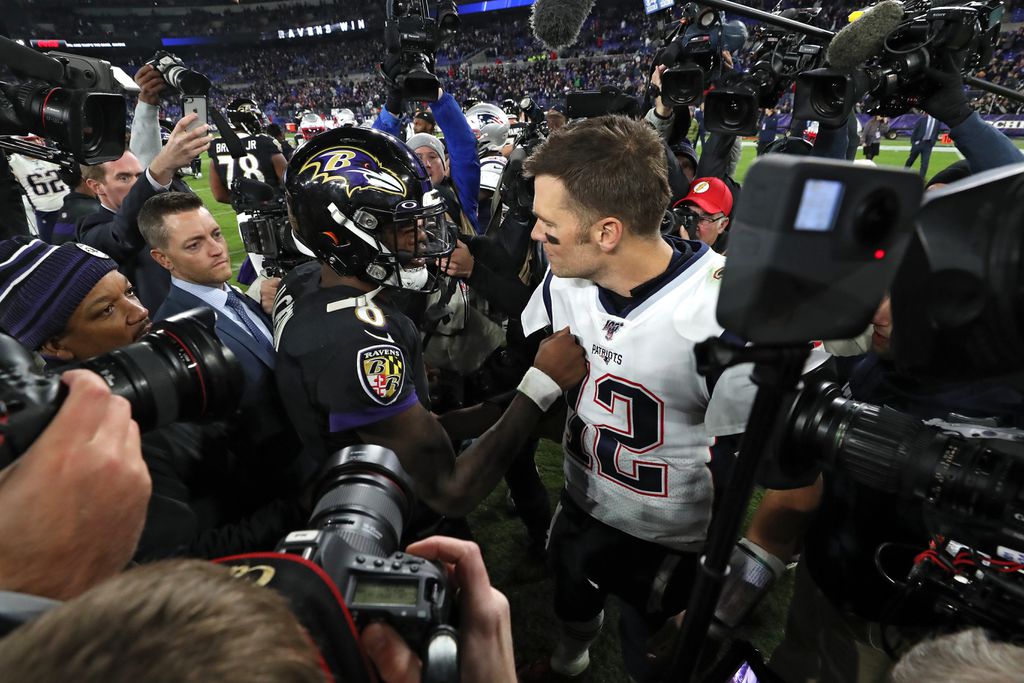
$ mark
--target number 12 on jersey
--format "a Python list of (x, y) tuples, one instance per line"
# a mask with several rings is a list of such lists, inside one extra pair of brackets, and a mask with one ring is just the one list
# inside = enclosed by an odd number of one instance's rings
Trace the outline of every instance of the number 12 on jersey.
[[(575, 408), (567, 422), (564, 447), (567, 455), (589, 469), (596, 469), (596, 474), (634, 492), (653, 497), (667, 497), (667, 464), (643, 462), (635, 457), (651, 451), (662, 445), (664, 432), (664, 402), (643, 386), (607, 373), (593, 383), (592, 405), (586, 413), (594, 414), (593, 405), (625, 422), (625, 428), (618, 428), (605, 424), (588, 424), (580, 415), (581, 401), (588, 400), (580, 394), (570, 399)], [(585, 382), (577, 391), (581, 393), (589, 383)], [(635, 456), (623, 458), (623, 451)]]

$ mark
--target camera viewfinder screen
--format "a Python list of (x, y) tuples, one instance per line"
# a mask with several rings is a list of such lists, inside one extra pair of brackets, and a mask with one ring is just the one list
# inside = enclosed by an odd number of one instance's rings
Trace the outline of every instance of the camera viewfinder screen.
[(803, 190), (793, 229), (801, 231), (827, 232), (832, 230), (842, 199), (844, 191), (844, 185), (841, 181), (820, 179), (811, 179), (806, 181)]
[(356, 584), (353, 594), (354, 602), (364, 604), (374, 604), (408, 606), (413, 606), (417, 605), (418, 589), (418, 583), (381, 580), (359, 576), (356, 580)]

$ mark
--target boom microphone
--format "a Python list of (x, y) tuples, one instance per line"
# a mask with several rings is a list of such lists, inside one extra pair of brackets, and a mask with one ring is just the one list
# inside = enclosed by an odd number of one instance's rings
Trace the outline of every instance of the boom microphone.
[(831, 68), (846, 71), (854, 69), (873, 57), (878, 56), (882, 51), (886, 37), (904, 21), (904, 5), (896, 0), (885, 0), (867, 10), (857, 19), (839, 31), (832, 40), (826, 51), (826, 58)]
[(535, 37), (551, 49), (557, 49), (571, 45), (576, 41), (584, 23), (594, 5), (594, 0), (536, 0), (532, 9), (531, 23)]

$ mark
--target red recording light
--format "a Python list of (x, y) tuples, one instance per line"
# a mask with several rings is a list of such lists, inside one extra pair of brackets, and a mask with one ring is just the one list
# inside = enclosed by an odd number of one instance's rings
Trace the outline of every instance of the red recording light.
[(877, 260), (883, 260), (886, 254), (885, 250), (879, 249), (874, 252), (874, 258)]

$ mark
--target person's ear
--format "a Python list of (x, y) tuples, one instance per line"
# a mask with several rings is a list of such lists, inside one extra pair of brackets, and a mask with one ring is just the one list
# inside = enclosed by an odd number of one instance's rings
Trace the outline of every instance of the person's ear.
[(85, 181), (88, 188), (95, 194), (99, 196), (100, 192), (100, 188), (102, 188), (102, 183), (91, 178), (85, 179)]
[(173, 264), (167, 256), (157, 248), (152, 248), (150, 253), (153, 260), (167, 270), (173, 273)]
[(730, 218), (725, 216), (719, 223), (718, 230), (718, 234), (722, 234), (730, 224)]
[(42, 355), (46, 356), (67, 362), (75, 359), (74, 354), (63, 345), (61, 337), (53, 337), (42, 345), (39, 350)]
[(625, 231), (625, 227), (621, 221), (614, 217), (606, 217), (597, 222), (593, 229), (594, 242), (598, 245), (601, 250), (607, 253), (616, 248), (622, 240)]

